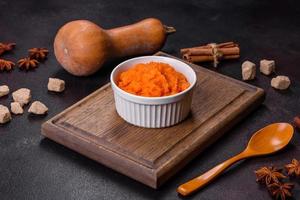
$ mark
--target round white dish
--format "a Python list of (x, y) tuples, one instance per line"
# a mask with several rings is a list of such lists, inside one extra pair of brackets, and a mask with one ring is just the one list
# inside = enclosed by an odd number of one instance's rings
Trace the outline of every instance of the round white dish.
[[(160, 128), (172, 126), (182, 121), (188, 116), (192, 101), (193, 90), (196, 83), (196, 75), (193, 69), (187, 64), (176, 59), (160, 56), (143, 56), (127, 60), (119, 64), (112, 72), (110, 78), (111, 83), (114, 94), (114, 96), (117, 113), (127, 122), (137, 126), (149, 128)], [(177, 71), (181, 73), (186, 77), (190, 84), (190, 87), (183, 91), (174, 95), (159, 97), (147, 97), (134, 95), (127, 92), (118, 87), (116, 83), (119, 74), (138, 63), (148, 63), (152, 61), (166, 63), (170, 65)]]

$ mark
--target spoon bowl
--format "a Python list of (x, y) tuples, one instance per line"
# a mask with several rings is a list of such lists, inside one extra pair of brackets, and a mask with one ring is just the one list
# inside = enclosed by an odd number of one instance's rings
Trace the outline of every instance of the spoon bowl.
[(291, 125), (287, 123), (274, 123), (263, 128), (256, 132), (251, 138), (245, 151), (250, 152), (254, 155), (264, 155), (274, 153), (280, 150), (286, 146), (290, 141), (292, 139), (294, 130), (292, 125)]
[(287, 123), (274, 123), (263, 128), (256, 132), (251, 138), (245, 150), (239, 154), (216, 166), (210, 170), (203, 174), (181, 185), (177, 188), (177, 192), (184, 196), (186, 196), (198, 190), (203, 187), (209, 183), (219, 175), (233, 164), (241, 160), (246, 158), (274, 153), (284, 148), (291, 140), (293, 136), (294, 130), (293, 126)]

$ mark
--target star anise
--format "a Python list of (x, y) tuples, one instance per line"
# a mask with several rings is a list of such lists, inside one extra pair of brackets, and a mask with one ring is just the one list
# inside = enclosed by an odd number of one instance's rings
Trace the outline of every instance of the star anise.
[(15, 65), (15, 63), (11, 61), (2, 59), (0, 59), (0, 71), (6, 71), (4, 70), (8, 71), (12, 70)]
[(270, 184), (274, 183), (278, 183), (281, 179), (286, 178), (281, 172), (281, 170), (274, 167), (263, 167), (255, 171), (256, 177), (257, 177), (256, 181), (260, 183), (268, 186)]
[(292, 163), (285, 165), (285, 169), (286, 169), (289, 176), (294, 176), (292, 175), (299, 177), (300, 177), (300, 162), (298, 160), (294, 159), (293, 158)]
[(290, 183), (282, 183), (278, 182), (280, 183), (274, 183), (268, 186), (268, 189), (272, 196), (277, 200), (285, 200), (289, 197), (292, 197), (292, 193), (291, 192), (294, 186), (294, 184)]
[(49, 52), (46, 48), (32, 48), (28, 50), (29, 54), (30, 57), (37, 60), (41, 61), (45, 60)]
[(35, 59), (29, 58), (31, 57), (25, 57), (27, 58), (23, 58), (18, 61), (19, 68), (22, 69), (27, 69), (25, 70), (33, 69), (37, 67), (39, 62)]
[(0, 55), (4, 54), (3, 53), (7, 51), (11, 51), (16, 45), (15, 43), (0, 43)]

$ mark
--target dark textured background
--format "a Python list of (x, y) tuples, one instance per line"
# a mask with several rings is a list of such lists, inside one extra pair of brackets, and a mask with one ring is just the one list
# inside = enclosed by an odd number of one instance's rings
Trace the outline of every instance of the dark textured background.
[[(219, 1), (215, 0), (171, 1), (164, 0), (152, 1), (125, 1), (109, 0), (77, 1), (65, 0), (47, 1), (29, 0), (25, 1), (9, 0), (0, 0), (0, 41), (14, 41), (18, 44), (14, 52), (3, 56), (15, 60), (26, 55), (29, 47), (46, 47), (50, 49), (49, 59), (36, 70), (27, 73), (16, 69), (10, 73), (0, 73), (0, 84), (8, 84), (13, 91), (21, 87), (29, 87), (32, 91), (34, 100), (41, 100), (51, 109), (46, 117), (32, 117), (26, 113), (21, 116), (14, 116), (12, 122), (0, 127), (0, 200), (27, 199), (163, 199), (180, 199), (175, 190), (178, 185), (201, 173), (242, 150), (253, 132), (269, 123), (281, 121), (290, 121), (300, 110), (300, 3), (296, 1), (247, 0), (241, 1), (231, 0)], [(41, 136), (40, 131), (41, 123), (81, 99), (107, 82), (111, 70), (119, 61), (110, 62), (96, 75), (86, 78), (77, 78), (66, 73), (55, 60), (52, 45), (55, 34), (59, 27), (70, 20), (79, 19), (90, 19), (105, 28), (110, 28), (135, 22), (146, 17), (157, 17), (165, 23), (176, 27), (177, 33), (169, 37), (163, 51), (177, 56), (180, 48), (211, 42), (236, 41), (241, 45), (242, 56), (240, 60), (221, 64), (217, 71), (241, 80), (240, 69), (241, 62), (248, 59), (257, 63), (263, 58), (276, 59), (277, 73), (290, 76), (292, 83), (291, 88), (284, 92), (276, 91), (269, 86), (271, 78), (258, 74), (258, 78), (250, 83), (264, 88), (267, 94), (265, 103), (213, 145), (200, 155), (159, 190), (154, 190), (107, 168)], [(300, 159), (300, 134), (296, 132), (293, 142), (287, 149), (275, 155), (253, 159), (240, 163), (202, 191), (186, 199), (270, 199), (268, 193), (256, 184), (253, 171), (261, 166), (273, 164), (279, 166), (289, 162), (294, 157)], [(67, 88), (63, 94), (48, 93), (46, 88), (48, 77), (58, 77), (66, 80)], [(299, 180), (294, 191), (296, 199), (300, 199), (300, 186)], [(9, 105), (12, 96), (0, 99), (0, 104)], [(203, 66), (210, 67), (209, 63)]]

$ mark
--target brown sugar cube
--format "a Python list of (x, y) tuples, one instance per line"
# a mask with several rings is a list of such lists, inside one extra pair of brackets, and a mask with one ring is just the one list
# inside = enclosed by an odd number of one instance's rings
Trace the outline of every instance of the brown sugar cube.
[(39, 101), (34, 101), (36, 102), (33, 102), (28, 110), (29, 113), (32, 113), (38, 115), (43, 115), (47, 113), (48, 109), (43, 103)]
[(277, 76), (277, 77), (272, 79), (271, 81), (271, 85), (272, 87), (280, 90), (284, 90), (288, 88), (289, 87), (291, 83), (290, 79), (286, 76)]
[(22, 88), (12, 93), (13, 99), (15, 102), (19, 102), (21, 106), (22, 106), (29, 103), (31, 99), (31, 91), (29, 89), (25, 88)]
[(270, 75), (271, 73), (275, 72), (275, 61), (273, 60), (268, 60), (264, 59), (260, 61), (260, 72), (266, 75)]
[(10, 91), (8, 86), (6, 85), (1, 85), (0, 88), (0, 97), (5, 96), (10, 93), (8, 92)]
[(4, 124), (10, 121), (11, 119), (11, 115), (9, 110), (6, 106), (0, 105), (0, 124)]
[(20, 103), (18, 102), (13, 102), (9, 105), (11, 105), (11, 111), (12, 113), (17, 115), (18, 114), (23, 114), (24, 111)]
[(49, 91), (60, 92), (64, 91), (65, 87), (65, 81), (60, 79), (54, 78), (49, 78), (48, 85), (48, 89)]
[(243, 80), (251, 80), (255, 78), (256, 72), (256, 65), (253, 63), (249, 61), (245, 61), (242, 65), (242, 74)]

